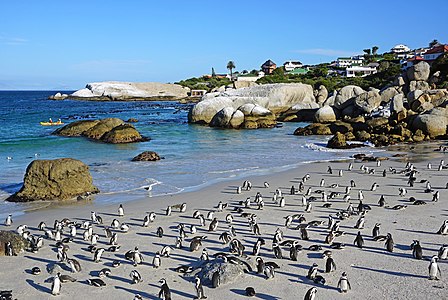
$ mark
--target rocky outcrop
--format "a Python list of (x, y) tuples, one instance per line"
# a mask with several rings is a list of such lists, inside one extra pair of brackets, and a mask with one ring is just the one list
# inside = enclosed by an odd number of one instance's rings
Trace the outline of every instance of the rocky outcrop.
[(326, 105), (319, 109), (318, 109), (314, 116), (315, 121), (319, 123), (322, 123), (335, 122), (337, 118), (336, 115), (334, 108), (327, 105)]
[(420, 62), (408, 68), (406, 73), (409, 80), (410, 81), (427, 81), (429, 77), (430, 73), (430, 66), (427, 62), (423, 61)]
[(79, 90), (68, 96), (69, 98), (87, 100), (166, 100), (178, 100), (186, 98), (190, 90), (189, 89), (176, 84), (168, 84), (153, 82), (143, 82), (139, 83), (135, 82), (120, 82), (110, 81), (108, 82), (100, 82), (90, 83), (86, 85), (86, 88)]
[(11, 231), (0, 230), (0, 256), (2, 256), (6, 255), (5, 251), (6, 249), (6, 245), (9, 241), (10, 242), (13, 250), (13, 255), (17, 255), (20, 253), (24, 252), (29, 246), (29, 242), (24, 238), (15, 232)]
[(54, 95), (49, 96), (48, 99), (51, 100), (63, 100), (69, 97), (68, 96), (67, 94), (63, 94), (59, 92)]
[(423, 114), (417, 115), (414, 120), (412, 124), (412, 129), (416, 130), (420, 129), (424, 134), (428, 135), (432, 138), (437, 138), (435, 137), (443, 136), (447, 134), (448, 117), (448, 108), (437, 107)]
[[(233, 90), (229, 90), (219, 93), (210, 93), (204, 96), (202, 101), (193, 106), (189, 112), (188, 118), (190, 123), (211, 124), (209, 125), (230, 128), (256, 128), (271, 127), (275, 125), (276, 118), (285, 113), (292, 114), (302, 109), (310, 109), (319, 107), (314, 97), (312, 86), (304, 84), (268, 84)], [(244, 121), (241, 122), (242, 116), (241, 111), (244, 116)]]
[(36, 160), (30, 163), (26, 171), (22, 188), (16, 193), (8, 198), (7, 201), (18, 202), (24, 202), (40, 200), (66, 200), (92, 193), (97, 193), (100, 191), (93, 185), (93, 181), (89, 171), (89, 167), (80, 161), (69, 158), (62, 158), (54, 160)]
[(233, 264), (225, 262), (221, 262), (216, 260), (214, 260), (204, 264), (201, 269), (198, 275), (201, 279), (202, 283), (207, 286), (212, 286), (212, 280), (214, 272), (218, 272), (221, 285), (225, 285), (234, 282), (240, 276), (244, 273), (244, 269), (242, 265), (237, 264)]
[(112, 143), (116, 144), (121, 143), (130, 143), (150, 140), (148, 138), (142, 137), (138, 131), (130, 124), (125, 123), (123, 120), (116, 118), (105, 118), (107, 119), (95, 120), (84, 120), (75, 122), (68, 124), (63, 127), (56, 130), (52, 134), (63, 136), (73, 137), (74, 136), (82, 136), (107, 143)]
[(353, 99), (354, 97), (364, 93), (366, 92), (361, 88), (357, 86), (352, 85), (348, 85), (334, 92), (332, 96), (328, 98), (324, 104), (334, 106), (338, 109), (343, 109), (353, 103), (347, 103), (347, 101)]
[(382, 99), (379, 93), (376, 90), (372, 90), (358, 95), (354, 97), (354, 103), (355, 107), (361, 110), (362, 112), (367, 113), (371, 113), (371, 112), (379, 107), (381, 103)]
[(328, 92), (327, 88), (323, 85), (320, 85), (318, 89), (315, 93), (316, 100), (319, 105), (323, 105), (323, 104), (326, 100), (328, 97)]
[(161, 158), (156, 152), (150, 151), (145, 151), (141, 153), (133, 158), (132, 161), (157, 161), (161, 159)]
[(347, 148), (347, 142), (345, 137), (344, 134), (338, 132), (328, 141), (327, 146), (329, 148), (340, 149)]

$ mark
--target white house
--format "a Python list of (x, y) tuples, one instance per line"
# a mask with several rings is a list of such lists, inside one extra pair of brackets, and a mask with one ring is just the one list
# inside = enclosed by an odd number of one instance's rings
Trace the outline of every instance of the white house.
[(351, 67), (347, 67), (346, 70), (346, 77), (364, 77), (373, 74), (377, 73), (377, 69), (374, 67), (367, 67), (357, 66), (353, 66)]
[(289, 60), (291, 61), (286, 61), (283, 65), (286, 72), (288, 72), (292, 71), (297, 68), (302, 68), (303, 66), (303, 64), (299, 61), (295, 61)]
[(448, 52), (448, 45), (442, 45), (434, 47), (426, 52), (425, 53), (423, 56), (424, 60), (427, 61), (432, 61), (436, 59), (441, 55), (447, 52)]
[(363, 64), (363, 59), (365, 59), (361, 56), (354, 56), (352, 57), (339, 57), (336, 62), (336, 66), (342, 68), (358, 65), (358, 66)]
[(391, 47), (391, 52), (396, 53), (394, 54), (405, 53), (410, 52), (410, 48), (407, 46), (403, 44), (399, 44), (395, 45), (392, 49)]

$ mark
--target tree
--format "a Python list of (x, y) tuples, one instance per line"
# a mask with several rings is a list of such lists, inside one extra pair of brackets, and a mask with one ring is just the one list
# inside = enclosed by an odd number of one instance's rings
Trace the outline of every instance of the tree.
[(227, 64), (227, 69), (229, 69), (230, 73), (231, 80), (233, 84), (233, 88), (236, 88), (235, 83), (235, 81), (233, 79), (233, 70), (235, 67), (235, 65), (233, 61), (229, 61)]
[(216, 76), (216, 74), (214, 69), (212, 66), (212, 73), (211, 75), (214, 79)]
[(429, 43), (429, 47), (431, 48), (437, 45), (438, 43), (439, 45), (439, 41), (436, 39), (435, 39)]
[(372, 49), (372, 53), (375, 58), (377, 54), (377, 52), (379, 48), (378, 46), (373, 46)]

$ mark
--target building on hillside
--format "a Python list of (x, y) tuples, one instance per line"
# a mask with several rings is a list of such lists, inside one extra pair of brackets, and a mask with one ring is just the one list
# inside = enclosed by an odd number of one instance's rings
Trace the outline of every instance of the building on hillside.
[(261, 66), (262, 71), (267, 75), (273, 74), (272, 73), (277, 67), (277, 66), (273, 61), (269, 59)]
[(443, 54), (448, 52), (448, 45), (439, 45), (441, 46), (436, 46), (427, 51), (426, 52), (423, 57), (425, 61), (431, 62), (435, 60), (440, 56)]
[(255, 82), (256, 81), (260, 78), (264, 77), (264, 72), (260, 71), (256, 75), (249, 73), (244, 74), (237, 77), (237, 81)]
[(414, 57), (404, 60), (400, 61), (401, 66), (402, 70), (405, 70), (414, 65), (424, 60), (424, 58), (420, 56), (415, 55)]
[(377, 69), (374, 67), (373, 67), (353, 66), (351, 67), (347, 67), (346, 70), (346, 77), (363, 77), (377, 73)]
[(399, 44), (395, 45), (392, 49), (391, 47), (391, 52), (397, 54), (402, 53), (406, 53), (410, 52), (410, 48), (407, 46), (403, 44)]
[(336, 62), (336, 66), (342, 68), (344, 68), (352, 66), (361, 66), (363, 63), (364, 58), (361, 56), (354, 56), (352, 57), (339, 57)]
[(207, 92), (207, 90), (204, 90), (194, 89), (190, 91), (190, 97), (200, 97), (204, 96)]
[(288, 72), (292, 71), (297, 68), (302, 68), (303, 66), (303, 64), (299, 61), (295, 61), (289, 60), (291, 61), (286, 61), (283, 65), (286, 72)]

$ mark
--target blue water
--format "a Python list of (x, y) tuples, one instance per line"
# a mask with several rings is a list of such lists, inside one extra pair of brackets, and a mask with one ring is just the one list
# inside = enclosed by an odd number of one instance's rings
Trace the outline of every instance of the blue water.
[[(297, 127), (306, 124), (300, 123), (285, 123), (282, 128), (255, 130), (222, 130), (186, 123), (189, 105), (172, 102), (97, 102), (65, 100), (61, 101), (46, 100), (48, 96), (56, 93), (52, 91), (24, 92), (0, 92), (0, 212), (24, 209), (21, 205), (1, 202), (20, 188), (27, 165), (34, 159), (52, 159), (64, 157), (76, 158), (89, 165), (95, 184), (103, 192), (95, 201), (110, 201), (117, 198), (121, 201), (145, 195), (150, 196), (173, 193), (194, 189), (221, 180), (255, 174), (261, 174), (283, 170), (304, 162), (346, 158), (352, 153), (344, 151), (328, 151), (323, 147), (326, 143), (327, 137), (300, 137), (291, 135)], [(132, 117), (140, 121), (134, 125), (143, 135), (151, 138), (149, 142), (119, 145), (113, 145), (90, 141), (84, 138), (69, 138), (55, 136), (51, 134), (55, 127), (41, 126), (38, 122), (47, 120), (51, 117), (54, 121), (61, 118), (64, 123), (85, 119), (116, 117), (126, 120)], [(132, 157), (146, 150), (155, 151), (166, 159), (156, 162), (131, 162)], [(153, 186), (150, 192), (144, 189), (145, 186)]]

